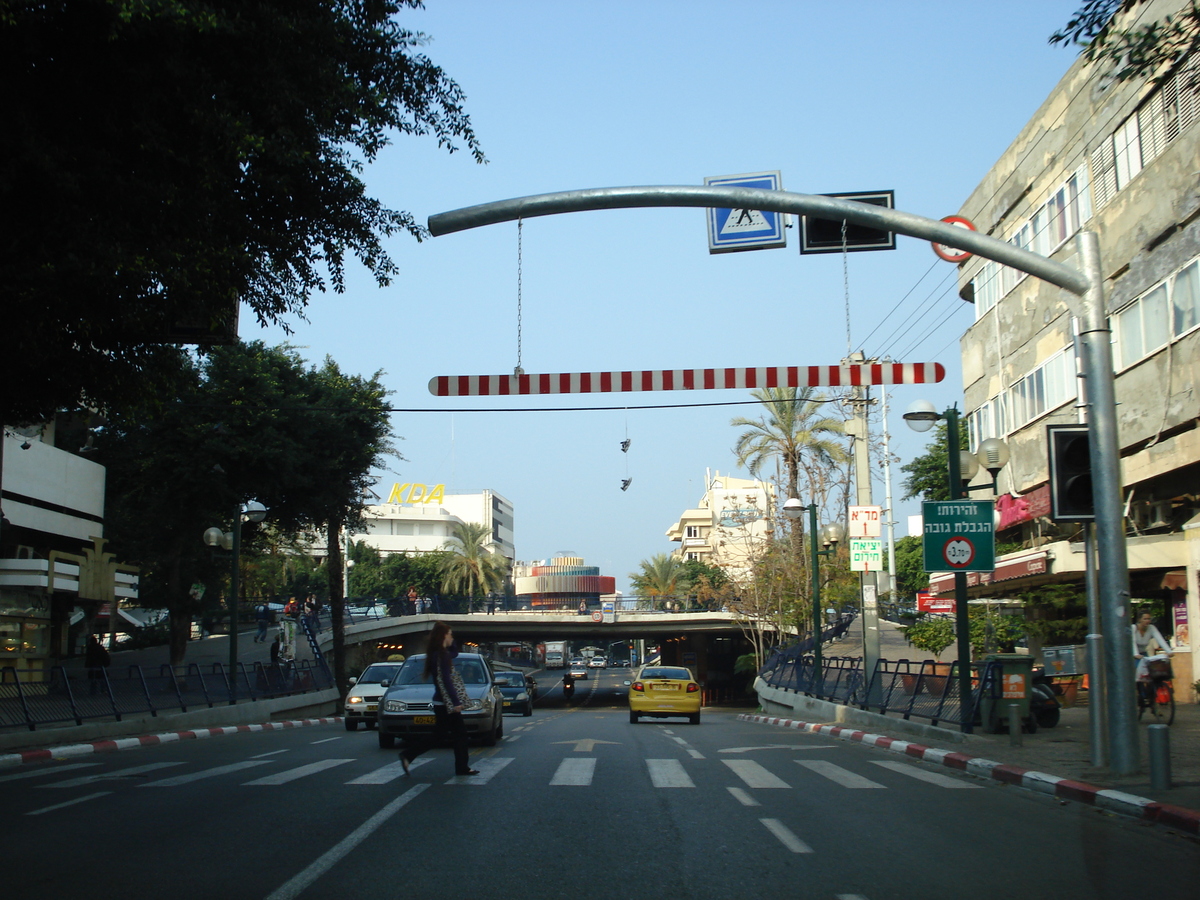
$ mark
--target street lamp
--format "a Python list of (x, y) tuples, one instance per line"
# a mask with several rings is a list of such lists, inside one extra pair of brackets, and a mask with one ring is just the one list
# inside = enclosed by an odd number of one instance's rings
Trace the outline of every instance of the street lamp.
[[(940, 414), (930, 401), (916, 400), (902, 416), (911, 429), (920, 433), (927, 432), (938, 419), (947, 423), (948, 484), (950, 500), (964, 499), (972, 490), (996, 490), (997, 474), (1009, 459), (1007, 444), (997, 438), (990, 438), (982, 442), (975, 455), (960, 449), (958, 409), (953, 405)], [(959, 689), (961, 713), (961, 730), (965, 733), (972, 733), (974, 713), (972, 706), (970, 661), (971, 657), (966, 572), (956, 571), (954, 577), (956, 608), (955, 612), (957, 653), (959, 664)], [(991, 484), (968, 487), (969, 483), (982, 465), (992, 477)]]
[(239, 593), (239, 561), (241, 545), (242, 521), (257, 523), (265, 519), (268, 509), (260, 502), (251, 500), (239, 505), (234, 521), (232, 532), (227, 533), (216, 527), (207, 528), (203, 536), (206, 544), (211, 547), (220, 547), (231, 551), (232, 561), (230, 593), (228, 603), (230, 617), (229, 648), (230, 705), (235, 705), (237, 698), (237, 675), (238, 671), (237, 636), (237, 613)]
[(809, 523), (811, 558), (812, 600), (814, 683), (820, 678), (821, 668), (821, 621), (819, 557), (832, 555), (836, 549), (835, 545), (843, 539), (845, 534), (844, 526), (836, 523), (827, 525), (820, 531), (825, 550), (817, 550), (818, 537), (817, 514), (818, 509), (815, 503), (806, 506), (802, 505), (799, 499), (793, 497), (785, 501), (782, 508), (783, 514), (791, 520), (797, 520), (806, 509), (809, 514)]

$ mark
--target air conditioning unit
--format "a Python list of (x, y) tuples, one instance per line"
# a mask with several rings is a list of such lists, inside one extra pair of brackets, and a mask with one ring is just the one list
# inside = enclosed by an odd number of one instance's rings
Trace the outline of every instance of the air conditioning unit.
[(1171, 501), (1159, 501), (1149, 504), (1149, 520), (1147, 526), (1149, 528), (1158, 528), (1167, 527), (1171, 524), (1173, 509)]

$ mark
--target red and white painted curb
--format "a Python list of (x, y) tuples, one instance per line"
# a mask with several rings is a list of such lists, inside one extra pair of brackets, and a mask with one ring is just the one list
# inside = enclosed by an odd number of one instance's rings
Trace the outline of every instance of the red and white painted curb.
[(0, 767), (86, 756), (98, 753), (135, 749), (187, 740), (203, 739), (228, 734), (260, 732), (342, 722), (342, 717), (319, 718), (205, 728), (125, 738), (112, 739), (31, 750), (16, 753), (0, 755)]
[(1060, 799), (1080, 802), (1111, 812), (1129, 816), (1179, 830), (1188, 834), (1200, 836), (1200, 811), (1166, 804), (1123, 792), (997, 762), (963, 753), (929, 747), (919, 744), (840, 726), (825, 725), (771, 716), (739, 714), (739, 720), (787, 727), (873, 746), (906, 756), (958, 770), (977, 776), (1055, 796)]

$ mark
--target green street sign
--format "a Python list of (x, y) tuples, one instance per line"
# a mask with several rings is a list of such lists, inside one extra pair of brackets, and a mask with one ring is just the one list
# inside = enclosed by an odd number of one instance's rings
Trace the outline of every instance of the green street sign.
[(994, 501), (963, 500), (927, 501), (922, 504), (923, 516), (923, 567), (926, 572), (962, 571), (967, 572), (992, 572), (995, 568)]

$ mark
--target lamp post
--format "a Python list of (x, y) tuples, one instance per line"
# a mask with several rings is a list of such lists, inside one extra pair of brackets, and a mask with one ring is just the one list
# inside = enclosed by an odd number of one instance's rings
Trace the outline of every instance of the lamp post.
[(811, 557), (811, 583), (813, 636), (814, 682), (821, 677), (821, 619), (819, 557), (832, 555), (835, 551), (836, 545), (844, 536), (844, 527), (839, 524), (828, 524), (822, 530), (823, 543), (826, 549), (818, 550), (817, 504), (813, 503), (806, 506), (802, 505), (799, 499), (793, 497), (784, 502), (782, 510), (786, 518), (797, 520), (806, 509), (809, 514), (809, 534)]
[(232, 533), (223, 533), (219, 528), (211, 527), (204, 532), (204, 541), (211, 547), (221, 546), (231, 551), (232, 559), (231, 580), (228, 604), (230, 619), (229, 644), (230, 705), (236, 704), (237, 698), (238, 650), (237, 617), (239, 593), (239, 571), (242, 525), (243, 520), (255, 523), (261, 522), (266, 517), (267, 509), (264, 505), (256, 501), (250, 501), (240, 504), (234, 518)]
[[(947, 423), (948, 486), (950, 500), (963, 499), (971, 490), (990, 489), (995, 491), (997, 474), (1009, 459), (1009, 450), (1004, 442), (994, 438), (983, 441), (975, 455), (960, 449), (957, 407), (952, 406), (939, 414), (929, 401), (919, 400), (913, 403), (902, 416), (911, 429), (920, 433), (927, 432), (939, 419)], [(971, 655), (966, 572), (956, 571), (954, 577), (956, 640), (959, 669), (959, 689), (961, 713), (961, 730), (965, 733), (972, 733), (974, 714), (971, 691)], [(990, 484), (969, 488), (968, 484), (982, 465), (993, 476)]]

